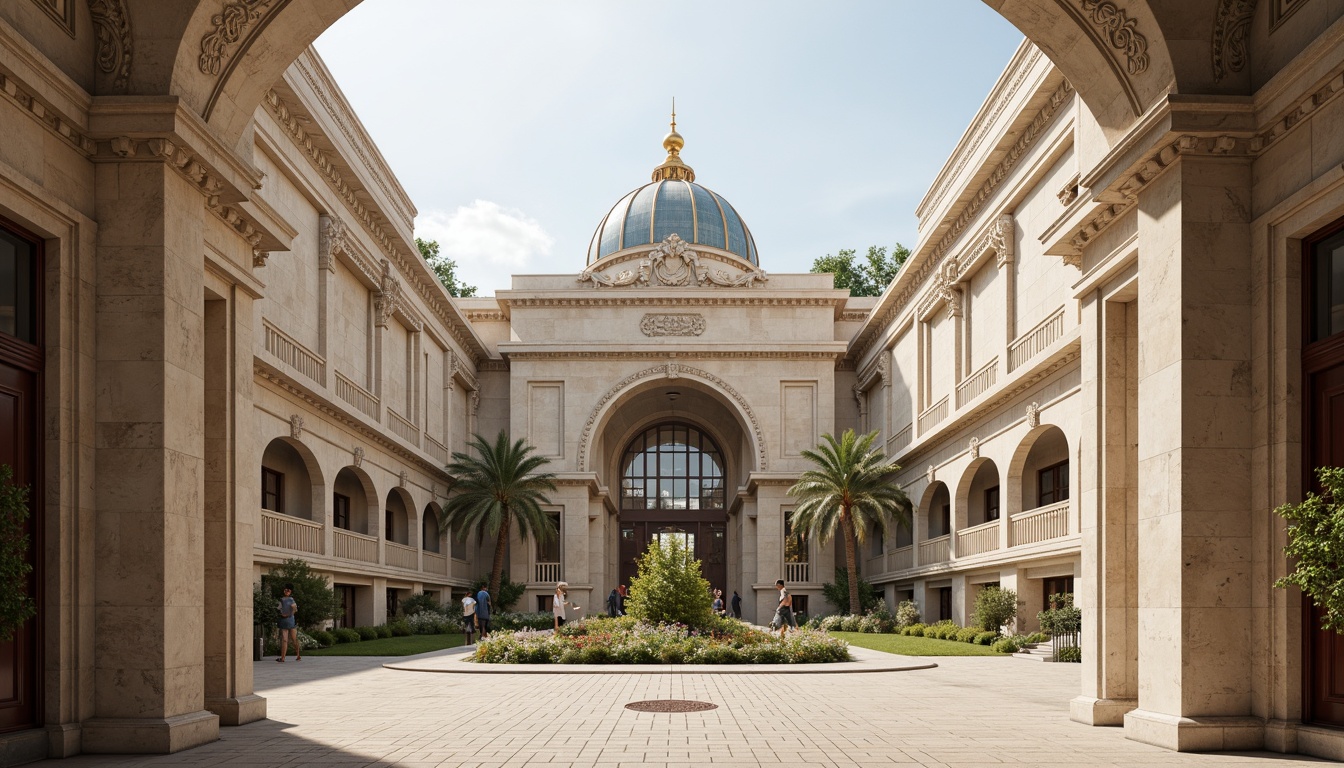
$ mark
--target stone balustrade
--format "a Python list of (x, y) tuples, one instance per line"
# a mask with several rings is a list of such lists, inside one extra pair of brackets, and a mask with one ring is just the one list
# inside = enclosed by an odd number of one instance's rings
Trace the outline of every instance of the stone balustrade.
[(419, 570), (419, 552), (416, 548), (389, 541), (385, 542), (386, 564), (395, 567), (411, 570)]
[(810, 582), (810, 562), (789, 562), (785, 564), (785, 580), (789, 583), (806, 583)]
[(1064, 335), (1064, 323), (1065, 307), (1060, 307), (1039, 324), (1022, 335), (1009, 346), (1008, 357), (1008, 371), (1014, 370), (1047, 348)]
[(436, 553), (426, 551), (422, 553), (423, 563), (423, 570), (428, 573), (432, 573), (447, 576), (448, 574), (448, 559), (443, 555)]
[(378, 563), (378, 540), (374, 537), (336, 528), (333, 532), (333, 545), (334, 555), (339, 558), (369, 563)]
[(555, 562), (539, 562), (535, 564), (534, 575), (534, 582), (550, 583), (559, 582), (561, 579), (561, 563)]
[(320, 385), (326, 385), (326, 361), (268, 321), (263, 319), (264, 348), (268, 352), (298, 372)]
[(914, 567), (914, 546), (909, 546), (899, 547), (889, 552), (889, 569), (892, 571), (897, 571), (909, 569)]
[(997, 355), (978, 370), (963, 380), (956, 388), (957, 407), (961, 408), (994, 386), (997, 380), (998, 360)]
[(318, 523), (267, 510), (261, 510), (262, 545), (315, 554), (323, 554), (323, 526)]
[(1019, 513), (1012, 516), (1010, 530), (1010, 541), (1013, 546), (1037, 543), (1068, 535), (1068, 516), (1070, 504), (1068, 500)]
[(445, 465), (449, 463), (450, 453), (447, 447), (442, 443), (425, 433), (424, 436), (424, 451), (441, 464)]
[(388, 425), (392, 432), (413, 446), (420, 447), (420, 430), (409, 420), (398, 413), (390, 407), (387, 407)]
[(948, 412), (948, 397), (944, 396), (943, 398), (923, 411), (918, 418), (918, 428), (920, 435), (925, 435), (934, 427), (947, 418)]
[(999, 540), (1000, 522), (996, 520), (976, 526), (957, 531), (956, 550), (956, 557), (961, 558), (981, 554), (995, 550), (999, 548)]
[(946, 562), (950, 560), (950, 535), (944, 535), (923, 541), (919, 544), (918, 561), (920, 565), (925, 565)]

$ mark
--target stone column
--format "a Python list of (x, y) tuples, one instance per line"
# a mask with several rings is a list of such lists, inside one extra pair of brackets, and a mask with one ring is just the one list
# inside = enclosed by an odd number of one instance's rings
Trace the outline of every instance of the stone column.
[(969, 616), (974, 607), (973, 599), (969, 593), (974, 585), (969, 584), (964, 573), (954, 573), (951, 578), (952, 594), (952, 620), (963, 627), (969, 625)]
[(1180, 751), (1258, 748), (1263, 741), (1263, 721), (1250, 717), (1252, 696), (1250, 475), (1251, 471), (1251, 356), (1250, 167), (1243, 159), (1202, 156), (1197, 142), (1139, 193), (1140, 251), (1138, 389), (1138, 586), (1139, 708), (1124, 716), (1127, 737)]
[(203, 241), (204, 203), (200, 190), (161, 159), (135, 156), (134, 142), (122, 139), (123, 162), (101, 162), (96, 169), (98, 234), (95, 492), (97, 522), (93, 584), (95, 653), (93, 717), (82, 725), (82, 747), (87, 752), (173, 752), (218, 739), (219, 717), (204, 709), (204, 521)]

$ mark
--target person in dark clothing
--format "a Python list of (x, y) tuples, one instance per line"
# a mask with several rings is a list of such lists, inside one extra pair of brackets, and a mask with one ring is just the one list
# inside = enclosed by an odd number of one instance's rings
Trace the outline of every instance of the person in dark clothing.
[(618, 606), (618, 615), (622, 616), (626, 615), (625, 607), (625, 603), (628, 596), (628, 591), (626, 585), (622, 584), (618, 586), (619, 601)]
[(484, 639), (490, 631), (491, 609), (492, 608), (490, 596), (484, 585), (475, 596), (476, 602), (476, 624), (480, 638)]
[(620, 596), (617, 589), (613, 588), (609, 594), (607, 600), (607, 612), (609, 617), (618, 617), (620, 614)]
[(742, 614), (741, 611), (741, 597), (735, 589), (731, 600), (731, 606), (733, 618), (741, 619)]

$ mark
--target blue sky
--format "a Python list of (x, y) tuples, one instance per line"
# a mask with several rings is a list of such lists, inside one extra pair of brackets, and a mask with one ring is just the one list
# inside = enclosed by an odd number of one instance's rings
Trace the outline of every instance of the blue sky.
[(420, 211), (417, 234), (438, 240), (460, 264), (460, 274), (486, 294), (508, 286), (510, 273), (580, 272), (596, 224), (622, 195), (646, 181), (661, 161), (671, 99), (676, 97), (684, 160), (696, 169), (698, 181), (729, 199), (749, 224), (767, 272), (806, 272), (815, 258), (838, 249), (915, 242), (915, 207), (1021, 40), (1020, 33), (978, 0), (832, 0), (685, 0), (674, 4), (609, 0), (451, 0), (367, 0), (332, 27), (315, 45)]

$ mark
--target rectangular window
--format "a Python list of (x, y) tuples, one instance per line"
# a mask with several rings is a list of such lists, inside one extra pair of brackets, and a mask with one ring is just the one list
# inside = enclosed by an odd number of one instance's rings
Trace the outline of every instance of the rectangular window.
[(988, 522), (998, 520), (1000, 516), (999, 492), (1000, 488), (996, 486), (985, 490), (984, 495), (985, 521)]
[(1068, 500), (1069, 496), (1068, 462), (1066, 461), (1041, 470), (1038, 474), (1038, 506), (1045, 506)]
[(262, 467), (262, 508), (273, 512), (284, 513), (284, 507), (283, 474), (267, 468)]
[(346, 530), (350, 530), (350, 497), (335, 492), (333, 495), (333, 523), (335, 527)]
[(939, 609), (939, 621), (952, 619), (952, 587), (944, 587), (938, 589)]
[(1053, 607), (1058, 607), (1051, 605), (1051, 599), (1057, 595), (1072, 595), (1074, 591), (1074, 576), (1063, 576), (1044, 579), (1042, 593), (1042, 610), (1049, 610)]
[(792, 605), (792, 610), (796, 616), (800, 614), (806, 616), (808, 613), (808, 595), (791, 595)]
[(800, 532), (795, 532), (792, 521), (793, 511), (786, 511), (785, 518), (784, 555), (785, 563), (805, 563), (809, 562), (807, 534)]
[(884, 554), (885, 548), (885, 543), (884, 536), (878, 531), (874, 531), (870, 533), (871, 557), (878, 557)]
[(1310, 255), (1311, 263), (1310, 268), (1311, 302), (1310, 341), (1319, 341), (1344, 330), (1344, 232), (1339, 232), (1312, 245)]
[(394, 516), (392, 510), (389, 508), (385, 510), (385, 539), (389, 541), (393, 541), (394, 525)]
[(537, 612), (546, 613), (553, 613), (554, 598), (554, 594), (546, 594), (544, 595), (537, 595)]
[(950, 502), (942, 505), (940, 516), (940, 528), (937, 536), (942, 536), (950, 534), (951, 530), (950, 523), (950, 511), (951, 507)]
[(547, 513), (553, 523), (556, 535), (544, 543), (538, 538), (536, 542), (536, 563), (560, 563), (560, 548), (559, 531), (560, 519), (558, 514)]
[(15, 337), (30, 344), (38, 344), (36, 332), (37, 271), (37, 245), (0, 228), (0, 333)]

